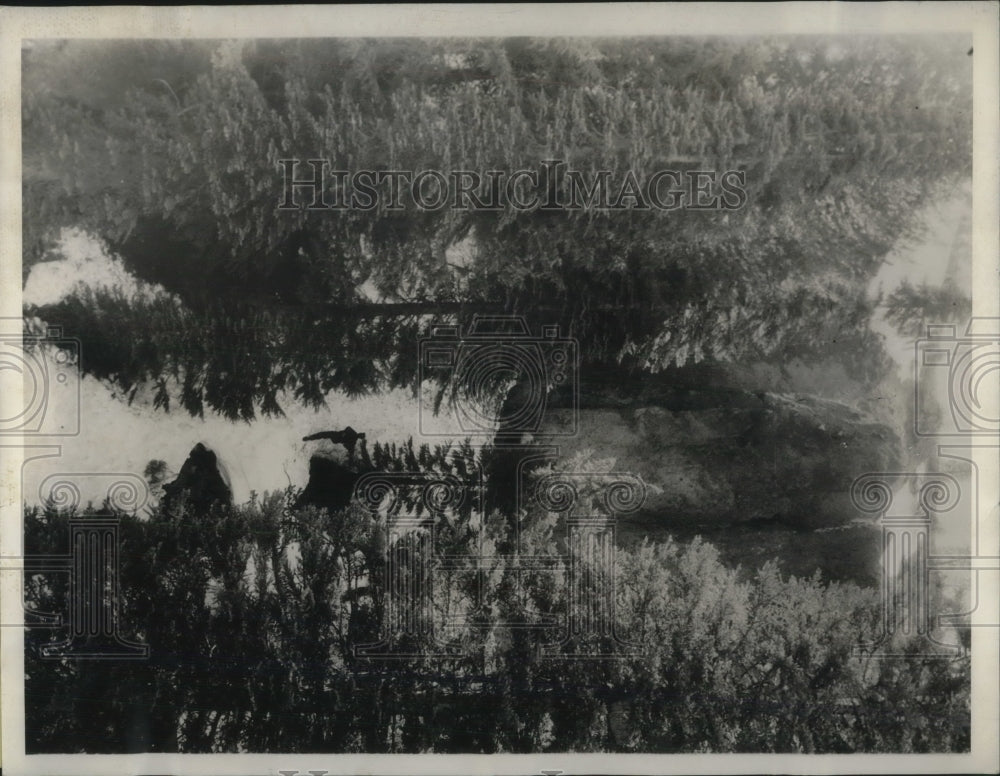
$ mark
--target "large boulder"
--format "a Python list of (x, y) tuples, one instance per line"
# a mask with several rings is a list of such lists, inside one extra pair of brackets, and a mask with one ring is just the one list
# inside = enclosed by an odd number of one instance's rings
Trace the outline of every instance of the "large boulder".
[(168, 509), (182, 500), (198, 513), (208, 512), (215, 504), (232, 505), (232, 492), (221, 471), (216, 454), (199, 442), (191, 451), (175, 480), (163, 486), (163, 502)]
[[(309, 459), (309, 478), (306, 486), (295, 503), (295, 507), (313, 506), (334, 511), (346, 508), (352, 500), (356, 482), (362, 473), (371, 470), (372, 466), (364, 435), (347, 426), (344, 430), (313, 433), (303, 438), (303, 442), (318, 442), (318, 449)], [(356, 451), (356, 445), (360, 440), (360, 446)]]
[(296, 508), (310, 505), (334, 511), (346, 508), (350, 504), (356, 483), (360, 475), (356, 468), (333, 456), (324, 454), (317, 454), (310, 457), (308, 482), (296, 502)]

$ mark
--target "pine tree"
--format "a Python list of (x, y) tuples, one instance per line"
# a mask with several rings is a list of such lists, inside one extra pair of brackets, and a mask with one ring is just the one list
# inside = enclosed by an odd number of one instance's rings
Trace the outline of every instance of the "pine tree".
[[(814, 354), (837, 340), (863, 339), (867, 284), (895, 242), (914, 233), (920, 207), (969, 173), (971, 133), (967, 58), (948, 37), (934, 40), (880, 40), (879, 47), (835, 38), (735, 41), (652, 39), (627, 44), (602, 40), (381, 41), (347, 40), (259, 42), (190, 51), (148, 43), (122, 44), (113, 55), (135, 66), (122, 91), (67, 89), (72, 68), (109, 54), (70, 42), (43, 63), (32, 57), (25, 72), (26, 267), (41, 258), (41, 246), (64, 225), (80, 226), (102, 237), (136, 275), (177, 295), (192, 332), (202, 328), (223, 340), (268, 321), (284, 354), (263, 335), (248, 335), (251, 354), (210, 354), (186, 337), (162, 337), (140, 370), (121, 352), (110, 352), (103, 370), (162, 385), (187, 361), (179, 403), (191, 412), (206, 406), (235, 418), (275, 410), (278, 390), (289, 388), (307, 403), (329, 389), (366, 390), (413, 383), (417, 340), (433, 316), (465, 323), (473, 312), (523, 313), (534, 325), (557, 324), (579, 340), (586, 360), (639, 372), (664, 370), (704, 359), (721, 361)], [(746, 206), (733, 210), (492, 211), (393, 209), (383, 195), (371, 210), (280, 210), (281, 160), (318, 158), (347, 171), (537, 169), (541, 161), (559, 159), (587, 175), (603, 170), (644, 179), (661, 169), (739, 171), (745, 174)], [(148, 308), (115, 302), (116, 320), (136, 331), (147, 321)], [(449, 249), (464, 241), (472, 257), (460, 266), (449, 260)], [(38, 313), (57, 324), (73, 307), (66, 305)], [(330, 350), (297, 348), (309, 333)], [(79, 319), (85, 339), (96, 335)]]

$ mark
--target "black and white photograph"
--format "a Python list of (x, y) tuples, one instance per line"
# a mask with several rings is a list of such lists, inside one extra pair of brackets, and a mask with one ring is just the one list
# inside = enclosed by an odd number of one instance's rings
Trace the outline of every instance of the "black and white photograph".
[(0, 11), (20, 26), (3, 37), (4, 217), (0, 330), (0, 452), (3, 456), (2, 615), (3, 764), (10, 773), (503, 773), (996, 771), (1000, 562), (997, 451), (1000, 446), (1000, 313), (997, 288), (997, 4), (886, 4), (775, 5), (322, 8), (96, 9), (64, 21)]

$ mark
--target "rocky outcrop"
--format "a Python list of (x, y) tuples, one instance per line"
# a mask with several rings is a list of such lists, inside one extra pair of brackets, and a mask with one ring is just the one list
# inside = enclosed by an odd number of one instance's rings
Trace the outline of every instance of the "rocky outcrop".
[(215, 504), (232, 505), (232, 492), (222, 474), (216, 454), (199, 442), (191, 451), (175, 480), (163, 486), (163, 502), (168, 509), (182, 501), (186, 503), (197, 513), (208, 512)]
[[(639, 513), (621, 521), (619, 533), (622, 539), (702, 536), (719, 546), (727, 560), (755, 565), (770, 557), (784, 558), (786, 570), (807, 574), (818, 568), (830, 576), (872, 582), (878, 562), (876, 527), (853, 507), (849, 493), (854, 478), (867, 472), (892, 471), (899, 467), (899, 442), (895, 431), (845, 404), (808, 395), (666, 387), (651, 383), (630, 387), (627, 394), (613, 386), (587, 386), (578, 410), (550, 405), (540, 428), (529, 437), (533, 445), (558, 445), (562, 462), (590, 451), (596, 459), (608, 460), (608, 470), (639, 474), (649, 486), (646, 501)], [(569, 428), (573, 411), (579, 412), (576, 436), (559, 436), (559, 431)]]
[(709, 526), (757, 521), (779, 521), (805, 530), (841, 526), (857, 518), (849, 499), (850, 485), (858, 475), (873, 471), (891, 471), (898, 464), (899, 452), (896, 433), (842, 404), (808, 396), (763, 393), (743, 396), (724, 405), (674, 410), (655, 405), (580, 408), (577, 435), (565, 438), (552, 433), (567, 426), (573, 409), (550, 409), (541, 428), (532, 437), (535, 444), (557, 444), (564, 460), (589, 449), (600, 459), (614, 459), (614, 469), (641, 475), (650, 487), (644, 511), (662, 515), (674, 526)]
[[(295, 507), (313, 506), (333, 511), (346, 508), (352, 500), (355, 483), (362, 472), (371, 470), (372, 466), (366, 445), (365, 436), (348, 426), (341, 431), (320, 432), (304, 437), (303, 441), (320, 442), (320, 449), (310, 457), (308, 482), (296, 502)], [(360, 440), (360, 446), (356, 455), (356, 445)]]
[(310, 458), (308, 482), (294, 505), (300, 507), (311, 505), (333, 511), (346, 508), (352, 499), (355, 484), (360, 474), (343, 462), (325, 455), (314, 455)]

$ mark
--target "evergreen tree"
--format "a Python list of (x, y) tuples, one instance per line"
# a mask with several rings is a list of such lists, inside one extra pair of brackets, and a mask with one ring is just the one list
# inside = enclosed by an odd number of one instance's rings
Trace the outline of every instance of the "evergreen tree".
[[(557, 323), (581, 341), (584, 358), (640, 371), (665, 369), (691, 361), (811, 355), (866, 328), (865, 288), (891, 246), (914, 231), (919, 207), (968, 173), (971, 141), (967, 63), (951, 39), (881, 40), (877, 51), (862, 41), (787, 38), (738, 43), (720, 40), (568, 41), (266, 41), (204, 49), (193, 61), (183, 47), (141, 42), (115, 49), (116, 61), (135, 62), (133, 86), (113, 95), (100, 90), (69, 94), (67, 70), (98, 54), (69, 42), (43, 64), (30, 57), (25, 71), (26, 267), (40, 258), (39, 247), (63, 225), (81, 226), (102, 237), (136, 275), (177, 295), (195, 330), (257, 325), (258, 315), (309, 319), (310, 332), (335, 343), (323, 367), (289, 349), (285, 369), (261, 367), (225, 382), (200, 374), (188, 379), (182, 405), (192, 412), (205, 404), (235, 418), (272, 410), (279, 387), (300, 371), (348, 392), (413, 382), (416, 341), (432, 315), (467, 322), (470, 313), (500, 310), (527, 315), (536, 325)], [(587, 175), (603, 169), (644, 180), (658, 170), (737, 170), (746, 175), (746, 206), (735, 210), (492, 211), (395, 209), (384, 195), (372, 210), (280, 210), (281, 160), (319, 158), (350, 171), (536, 169), (543, 160), (559, 159)], [(178, 340), (165, 339), (149, 350), (148, 369), (120, 361), (123, 383), (166, 378), (190, 355)], [(401, 353), (385, 375), (344, 353)], [(143, 306), (118, 304), (116, 315), (134, 330), (149, 318)], [(465, 240), (472, 258), (457, 266), (447, 251)], [(38, 311), (56, 324), (67, 309)], [(315, 400), (308, 378), (302, 399)]]

